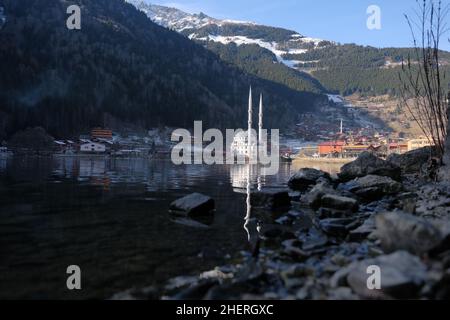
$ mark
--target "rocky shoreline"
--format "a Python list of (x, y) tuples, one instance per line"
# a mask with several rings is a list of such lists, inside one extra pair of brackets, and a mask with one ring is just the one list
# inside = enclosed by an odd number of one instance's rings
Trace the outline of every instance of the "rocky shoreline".
[[(196, 276), (182, 276), (172, 279), (162, 288), (131, 289), (117, 294), (112, 299), (446, 299), (450, 298), (450, 183), (436, 182), (436, 167), (429, 147), (382, 160), (370, 153), (364, 153), (357, 160), (344, 166), (336, 179), (324, 172), (313, 169), (302, 169), (290, 178), (287, 189), (265, 189), (251, 194), (252, 215), (250, 221), (258, 231), (253, 242), (253, 252), (244, 253), (228, 265), (219, 267)], [(380, 269), (381, 289), (368, 289), (369, 271), (374, 265)], [(199, 195), (190, 197), (198, 206), (211, 210), (213, 206), (212, 200)], [(185, 201), (181, 201), (184, 208), (188, 206)]]

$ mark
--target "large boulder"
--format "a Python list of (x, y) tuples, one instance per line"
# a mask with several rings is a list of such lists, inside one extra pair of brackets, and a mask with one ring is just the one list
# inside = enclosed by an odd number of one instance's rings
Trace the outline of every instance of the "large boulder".
[(371, 217), (367, 219), (366, 219), (362, 225), (355, 229), (349, 232), (349, 240), (352, 241), (361, 241), (365, 239), (376, 230), (375, 219)]
[(361, 223), (357, 220), (353, 218), (329, 218), (320, 220), (319, 225), (322, 231), (329, 235), (333, 236), (342, 237), (347, 236), (348, 232), (358, 227)]
[(251, 206), (258, 207), (262, 207), (268, 209), (286, 208), (291, 206), (291, 199), (289, 195), (289, 191), (285, 189), (270, 188), (264, 189), (260, 191), (256, 191), (251, 193), (250, 202)]
[(400, 179), (401, 171), (398, 166), (390, 162), (388, 162), (377, 157), (373, 154), (369, 152), (364, 152), (354, 161), (347, 164), (342, 167), (340, 172), (338, 175), (339, 179), (343, 181), (348, 181), (354, 179), (358, 177), (362, 177), (368, 175), (373, 175), (386, 176), (398, 180)]
[(215, 208), (215, 203), (213, 199), (208, 196), (198, 193), (193, 193), (175, 201), (170, 204), (169, 208), (173, 213), (181, 215), (202, 215), (211, 213)]
[(401, 191), (403, 187), (400, 183), (388, 177), (384, 176), (368, 175), (339, 185), (337, 190), (349, 191), (361, 198), (370, 201), (379, 199), (386, 195), (390, 195), (395, 194)]
[(307, 190), (310, 186), (314, 185), (320, 178), (324, 178), (328, 180), (330, 179), (330, 175), (324, 171), (308, 168), (302, 168), (290, 178), (288, 184), (291, 189), (296, 190), (303, 191)]
[(434, 148), (429, 147), (422, 148), (410, 151), (403, 154), (392, 154), (388, 156), (387, 161), (401, 168), (402, 173), (410, 174), (411, 173), (420, 173), (423, 165), (427, 164), (431, 156), (435, 155)]
[[(400, 298), (404, 299), (411, 298), (416, 298), (420, 289), (427, 279), (427, 271), (426, 267), (419, 258), (405, 251), (398, 251), (388, 255), (383, 255), (372, 259), (368, 259), (354, 263), (349, 267), (348, 272), (347, 281), (351, 288), (359, 295), (365, 298)], [(379, 267), (381, 283), (381, 289), (368, 289), (368, 279), (372, 273), (368, 273), (370, 266)]]
[(308, 192), (301, 196), (301, 201), (305, 204), (315, 209), (318, 209), (321, 205), (321, 200), (323, 196), (327, 194), (336, 195), (340, 195), (340, 193), (333, 188), (327, 181), (320, 181)]
[(321, 197), (321, 204), (323, 207), (335, 209), (340, 210), (356, 212), (358, 209), (358, 204), (357, 200), (348, 197), (340, 196), (332, 194), (327, 194)]
[(380, 239), (383, 249), (387, 252), (392, 252), (398, 250), (406, 250), (415, 254), (422, 254), (441, 247), (444, 240), (444, 236), (440, 229), (425, 219), (401, 212), (391, 212), (377, 215), (375, 219), (376, 223), (376, 236)]

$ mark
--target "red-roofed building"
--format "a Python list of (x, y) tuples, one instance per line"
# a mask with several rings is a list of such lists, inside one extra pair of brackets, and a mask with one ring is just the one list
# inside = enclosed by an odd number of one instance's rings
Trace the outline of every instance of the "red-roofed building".
[(341, 153), (343, 152), (343, 148), (345, 144), (345, 142), (343, 141), (327, 141), (329, 142), (324, 142), (319, 144), (318, 148), (320, 156), (321, 155), (326, 155), (336, 153)]

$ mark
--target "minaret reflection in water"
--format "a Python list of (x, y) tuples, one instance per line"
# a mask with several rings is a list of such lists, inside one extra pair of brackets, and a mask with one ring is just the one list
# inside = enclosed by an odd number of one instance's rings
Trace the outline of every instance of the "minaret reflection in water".
[(256, 174), (257, 188), (260, 191), (262, 188), (262, 181), (258, 166), (253, 166), (249, 164), (245, 166), (247, 174), (246, 179), (246, 214), (244, 220), (244, 229), (247, 234), (247, 238), (250, 245), (254, 244), (255, 248), (260, 238), (259, 231), (260, 233), (260, 225), (258, 221), (252, 219), (251, 194), (252, 190), (252, 180), (253, 174)]

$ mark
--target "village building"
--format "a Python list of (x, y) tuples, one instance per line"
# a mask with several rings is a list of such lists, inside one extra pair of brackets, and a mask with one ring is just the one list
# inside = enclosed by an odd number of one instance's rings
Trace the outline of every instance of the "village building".
[(332, 154), (342, 154), (345, 143), (344, 141), (326, 141), (328, 142), (323, 142), (318, 145), (318, 152), (320, 156), (324, 156)]
[(89, 143), (84, 143), (80, 145), (80, 152), (83, 153), (105, 153), (106, 151), (106, 147), (104, 144), (93, 142), (87, 142)]
[(416, 139), (412, 139), (407, 142), (407, 147), (408, 151), (410, 151), (425, 147), (433, 145), (431, 144), (433, 143), (429, 140), (425, 138), (420, 138)]
[(108, 129), (99, 128), (95, 128), (91, 130), (91, 134), (90, 138), (93, 140), (99, 139), (100, 140), (106, 140), (110, 141), (113, 139), (113, 135), (112, 130)]

